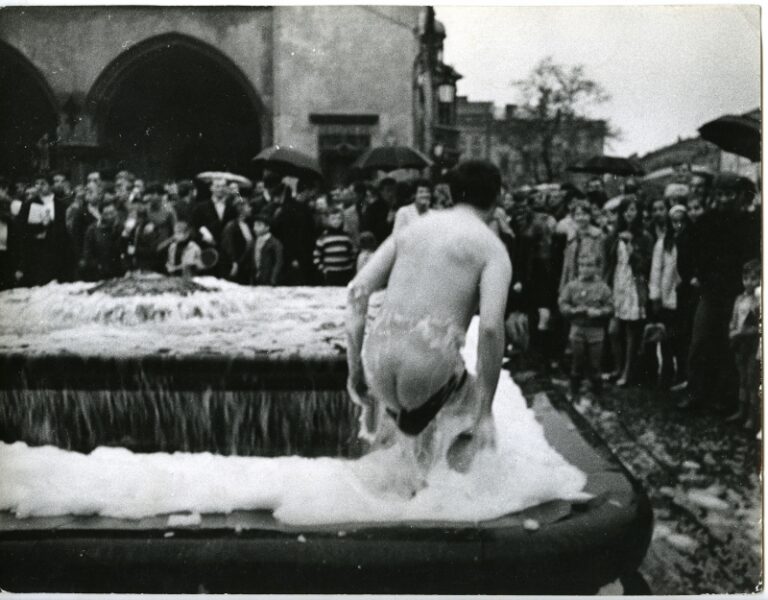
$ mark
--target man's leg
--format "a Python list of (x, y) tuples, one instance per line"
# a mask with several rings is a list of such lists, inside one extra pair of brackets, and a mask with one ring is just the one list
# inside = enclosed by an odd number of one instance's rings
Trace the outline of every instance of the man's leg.
[(570, 381), (569, 394), (572, 400), (576, 400), (579, 394), (581, 382), (586, 370), (589, 359), (588, 354), (589, 351), (587, 342), (583, 335), (578, 332), (572, 332), (570, 339), (572, 354), (571, 376)]
[(680, 407), (686, 407), (691, 404), (702, 406), (708, 402), (714, 383), (714, 367), (712, 363), (713, 343), (712, 335), (713, 323), (713, 308), (711, 298), (702, 296), (697, 305), (693, 321), (691, 340), (688, 358), (688, 371), (690, 399), (681, 403)]
[(601, 365), (601, 360), (603, 353), (603, 339), (597, 339), (593, 341), (590, 341), (587, 348), (588, 352), (589, 377), (592, 385), (592, 393), (599, 396), (602, 392)]
[(735, 297), (717, 298), (714, 315), (713, 332), (714, 336), (713, 343), (717, 386), (715, 390), (715, 399), (714, 408), (719, 411), (726, 412), (735, 408), (738, 403), (738, 391), (739, 379), (734, 355), (729, 338), (729, 325)]

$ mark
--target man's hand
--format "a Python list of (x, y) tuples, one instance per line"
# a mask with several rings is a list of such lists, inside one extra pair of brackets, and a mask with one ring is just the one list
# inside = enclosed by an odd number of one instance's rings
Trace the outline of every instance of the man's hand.
[(492, 416), (489, 412), (485, 412), (476, 423), (473, 430), (462, 433), (456, 438), (448, 449), (446, 458), (450, 469), (462, 473), (468, 472), (477, 453), (485, 449), (496, 449), (495, 428)]
[(587, 316), (594, 318), (596, 318), (602, 316), (602, 314), (600, 310), (595, 308), (587, 308), (586, 311)]
[(17, 281), (20, 281), (23, 277), (24, 275), (22, 271), (19, 270), (15, 272), (14, 276)]
[(347, 390), (353, 402), (361, 406), (370, 406), (372, 403), (369, 395), (368, 394), (368, 387), (361, 369), (351, 371), (347, 381)]

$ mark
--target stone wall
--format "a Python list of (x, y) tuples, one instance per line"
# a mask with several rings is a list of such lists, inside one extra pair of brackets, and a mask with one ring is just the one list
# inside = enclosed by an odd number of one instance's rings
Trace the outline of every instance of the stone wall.
[(418, 49), (416, 31), (420, 7), (304, 6), (284, 6), (275, 11), (275, 59), (274, 63), (275, 99), (274, 136), (276, 142), (291, 143), (311, 153), (318, 150), (318, 125), (310, 123), (309, 114), (341, 114), (378, 115), (378, 124), (370, 128), (372, 146), (387, 143), (413, 144), (413, 68)]

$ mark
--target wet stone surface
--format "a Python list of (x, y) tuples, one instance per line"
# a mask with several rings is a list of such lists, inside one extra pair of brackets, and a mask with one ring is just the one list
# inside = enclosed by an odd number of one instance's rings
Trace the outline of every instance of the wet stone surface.
[[(678, 397), (670, 393), (644, 389), (619, 389), (609, 385), (600, 398), (583, 392), (574, 405), (630, 472), (641, 482), (653, 505), (655, 523), (652, 541), (640, 571), (654, 594), (752, 593), (762, 590), (761, 550), (761, 440), (739, 426), (725, 423), (725, 416), (705, 411), (682, 411), (675, 408)], [(513, 376), (528, 397), (540, 392), (563, 396), (568, 388), (565, 376), (546, 377), (531, 371), (513, 371)]]

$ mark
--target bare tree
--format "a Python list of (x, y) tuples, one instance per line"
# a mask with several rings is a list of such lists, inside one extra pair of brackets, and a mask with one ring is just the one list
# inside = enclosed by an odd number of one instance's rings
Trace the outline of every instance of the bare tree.
[[(545, 178), (551, 182), (571, 162), (576, 158), (580, 135), (590, 126), (586, 111), (588, 107), (608, 101), (610, 97), (600, 84), (586, 77), (583, 65), (569, 66), (556, 64), (551, 57), (546, 57), (534, 68), (526, 79), (515, 81), (511, 84), (519, 89), (522, 99), (518, 114), (526, 121), (526, 126), (519, 129), (517, 138), (521, 155), (531, 157), (536, 156), (543, 168), (543, 173), (537, 173), (537, 179)], [(604, 128), (603, 137), (613, 137), (617, 134), (605, 122), (593, 122), (591, 126)]]

